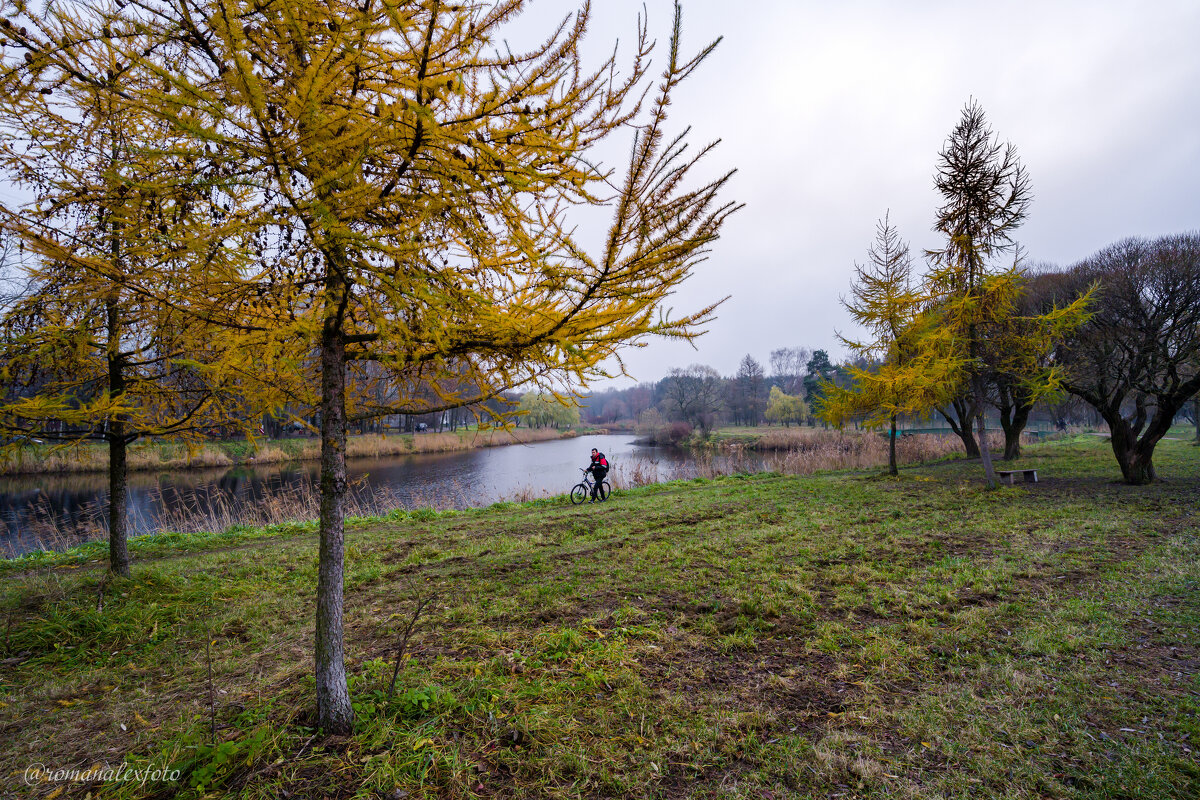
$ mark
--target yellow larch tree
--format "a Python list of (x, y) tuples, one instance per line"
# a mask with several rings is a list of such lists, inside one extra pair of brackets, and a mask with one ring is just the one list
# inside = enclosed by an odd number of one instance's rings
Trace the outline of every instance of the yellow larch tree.
[[(220, 158), (221, 174), (213, 186), (228, 194), (227, 215), (211, 237), (250, 250), (252, 265), (221, 263), (177, 273), (192, 284), (160, 291), (148, 280), (135, 291), (231, 331), (264, 379), (257, 396), (286, 391), (290, 401), (310, 403), (321, 419), (321, 509), (316, 621), (317, 720), (326, 733), (348, 732), (353, 719), (344, 666), (343, 609), (345, 446), (347, 422), (372, 415), (429, 411), (478, 401), (531, 381), (577, 385), (607, 372), (622, 347), (655, 335), (691, 338), (711, 315), (713, 307), (673, 317), (663, 303), (704, 257), (735, 205), (721, 198), (730, 173), (696, 181), (696, 166), (713, 145), (690, 151), (684, 133), (668, 135), (667, 114), (671, 95), (716, 45), (682, 57), (678, 5), (660, 83), (649, 92), (651, 41), (641, 22), (627, 69), (620, 71), (616, 54), (589, 71), (579, 52), (592, 13), (587, 3), (534, 48), (514, 52), (501, 42), (506, 24), (533, 5), (525, 0), (447, 3), (440, 0), (166, 0), (93, 8), (94, 35), (111, 43), (139, 79), (121, 94), (125, 103)], [(590, 251), (577, 235), (569, 211), (577, 205), (608, 206), (613, 219), (601, 246)], [(627, 132), (634, 141), (624, 172), (598, 166), (597, 144)], [(69, 68), (76, 47), (60, 42), (39, 55)]]
[(963, 366), (951, 393), (970, 397), (988, 488), (996, 487), (995, 472), (986, 436), (987, 384), (998, 375), (1020, 382), (1024, 396), (1031, 402), (1056, 390), (1062, 375), (1051, 366), (1037, 368), (1056, 342), (1086, 319), (1089, 296), (1081, 297), (1068, 306), (1044, 314), (1019, 317), (1018, 306), (1024, 285), (1019, 248), (1012, 235), (1026, 218), (1031, 197), (1028, 174), (1011, 144), (1001, 144), (988, 126), (981, 105), (969, 101), (939, 156), (934, 184), (944, 202), (938, 210), (934, 228), (946, 237), (944, 248), (926, 252), (932, 266), (925, 280), (928, 310), (941, 334), (954, 342), (953, 352)]
[[(935, 228), (947, 238), (943, 249), (925, 252), (931, 267), (917, 288), (912, 289), (907, 249), (885, 218), (880, 224), (868, 266), (857, 266), (853, 300), (845, 303), (852, 316), (872, 334), (866, 341), (843, 340), (851, 350), (875, 363), (871, 369), (851, 368), (852, 386), (840, 388), (823, 382), (822, 417), (840, 425), (852, 417), (865, 417), (869, 424), (882, 424), (901, 414), (924, 413), (954, 402), (963, 441), (971, 445), (970, 426), (974, 423), (988, 487), (996, 486), (985, 421), (989, 386), (1004, 386), (1028, 405), (1059, 390), (1061, 373), (1050, 357), (1055, 344), (1086, 320), (1089, 296), (1038, 315), (1020, 313), (1025, 280), (1019, 265), (1020, 255), (1013, 234), (1026, 217), (1030, 195), (1028, 176), (1011, 145), (1001, 145), (988, 127), (981, 106), (970, 102), (940, 154), (934, 183), (944, 202), (938, 210)], [(896, 474), (893, 433), (892, 474)]]
[[(0, 332), (0, 432), (24, 442), (35, 436), (65, 445), (105, 442), (109, 466), (108, 529), (110, 570), (125, 577), (130, 575), (126, 497), (126, 450), (140, 437), (199, 438), (209, 426), (252, 417), (237, 379), (221, 369), (220, 337), (200, 320), (154, 298), (176, 296), (192, 283), (185, 270), (230, 258), (225, 247), (197, 247), (190, 231), (212, 227), (209, 185), (214, 165), (155, 119), (126, 106), (120, 97), (137, 77), (127, 73), (120, 53), (102, 37), (96, 37), (75, 17), (50, 14), (19, 27), (4, 19), (5, 56), (0, 88), (9, 99), (0, 121), (0, 165), (14, 189), (0, 209), (0, 226), (24, 248), (23, 292), (4, 312)], [(70, 43), (70, 69), (62, 63), (63, 42)]]
[(847, 366), (851, 383), (846, 387), (823, 381), (819, 415), (825, 420), (840, 427), (853, 418), (862, 418), (868, 426), (889, 425), (889, 474), (898, 475), (896, 448), (897, 416), (926, 414), (941, 401), (957, 380), (961, 365), (944, 333), (924, 314), (926, 299), (919, 288), (912, 287), (912, 263), (909, 248), (890, 221), (890, 214), (877, 222), (875, 241), (869, 250), (867, 264), (856, 264), (851, 298), (843, 300), (843, 304), (867, 335), (864, 339), (839, 338), (851, 351), (871, 365), (867, 367)]

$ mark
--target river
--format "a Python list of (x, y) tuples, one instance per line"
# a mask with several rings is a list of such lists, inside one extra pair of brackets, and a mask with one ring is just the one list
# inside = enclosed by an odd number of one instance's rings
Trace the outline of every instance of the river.
[[(586, 466), (592, 446), (606, 453), (614, 467), (610, 481), (617, 487), (695, 475), (699, 466), (689, 451), (636, 445), (631, 435), (596, 435), (524, 445), (512, 445), (441, 454), (422, 454), (347, 462), (352, 488), (351, 512), (382, 513), (393, 508), (460, 508), (484, 506), (501, 500), (528, 499), (565, 494), (580, 478), (579, 467)], [(131, 536), (165, 530), (220, 530), (237, 523), (258, 524), (316, 517), (318, 466), (314, 461), (288, 464), (158, 473), (134, 472), (129, 475), (128, 506)], [(0, 556), (18, 555), (39, 549), (58, 549), (106, 535), (107, 476), (98, 472), (63, 475), (0, 477)], [(737, 468), (754, 471), (769, 466), (755, 454), (742, 454)]]

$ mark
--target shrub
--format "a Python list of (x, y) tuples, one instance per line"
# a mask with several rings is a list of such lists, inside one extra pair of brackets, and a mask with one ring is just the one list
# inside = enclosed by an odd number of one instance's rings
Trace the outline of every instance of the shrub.
[(679, 421), (670, 423), (659, 430), (657, 438), (658, 443), (674, 445), (678, 445), (689, 438), (693, 432), (692, 426), (686, 422)]

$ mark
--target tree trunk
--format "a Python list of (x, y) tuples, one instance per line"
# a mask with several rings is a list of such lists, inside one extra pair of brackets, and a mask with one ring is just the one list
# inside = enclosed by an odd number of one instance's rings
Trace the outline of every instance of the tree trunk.
[(988, 489), (996, 488), (997, 482), (986, 433), (986, 407), (984, 400), (982, 381), (978, 377), (975, 381), (975, 408), (980, 454), (984, 468), (986, 481)]
[(1133, 485), (1144, 485), (1152, 483), (1157, 477), (1153, 462), (1153, 450), (1157, 440), (1151, 444), (1144, 435), (1139, 442), (1126, 425), (1121, 423), (1114, 425), (1110, 423), (1110, 442), (1126, 483)]
[(1194, 440), (1196, 444), (1200, 444), (1200, 394), (1197, 394), (1193, 399), (1193, 416), (1196, 432), (1195, 438)]
[(897, 433), (897, 424), (896, 415), (892, 414), (890, 422), (889, 461), (889, 474), (893, 476), (898, 476), (898, 472), (897, 455), (896, 451), (897, 447), (896, 439)]
[(1033, 405), (1027, 398), (1020, 385), (1004, 376), (998, 376), (995, 380), (998, 397), (998, 407), (1000, 424), (1005, 436), (1005, 444), (1004, 457), (1005, 461), (1018, 459), (1021, 454), (1021, 436), (1027, 424)]
[(1146, 452), (1136, 447), (1126, 453), (1124, 458), (1118, 457), (1125, 482), (1132, 485), (1146, 485), (1154, 482), (1158, 478), (1152, 461), (1153, 451)]
[(1126, 483), (1134, 485), (1145, 485), (1153, 482), (1158, 478), (1153, 463), (1153, 454), (1158, 442), (1167, 434), (1182, 403), (1175, 406), (1158, 406), (1143, 428), (1144, 417), (1140, 416), (1131, 423), (1121, 413), (1121, 403), (1114, 402), (1102, 412), (1111, 432), (1110, 442)]
[(124, 422), (114, 421), (110, 424), (109, 441), (109, 541), (110, 569), (114, 574), (124, 577), (130, 577), (131, 571), (127, 543), (127, 469), (126, 458), (127, 442), (124, 436)]
[[(124, 577), (129, 577), (131, 572), (127, 541), (127, 445), (125, 417), (119, 414), (115, 418), (109, 419), (107, 434), (109, 446), (109, 527), (110, 570), (115, 574)], [(120, 349), (121, 335), (121, 320), (117, 292), (106, 298), (106, 317), (108, 388), (110, 398), (120, 398), (126, 390), (126, 377), (123, 370), (124, 364)], [(112, 247), (113, 263), (117, 263), (117, 241), (114, 236)]]
[(320, 537), (317, 596), (315, 665), (318, 726), (327, 734), (347, 735), (351, 732), (354, 720), (344, 663), (343, 622), (344, 550), (344, 504), (347, 482), (345, 455), (346, 442), (345, 411), (345, 344), (337, 321), (327, 320), (322, 334), (321, 463)]
[(973, 413), (966, 401), (962, 399), (956, 399), (951, 403), (956, 416), (953, 416), (941, 408), (937, 409), (950, 426), (953, 432), (962, 440), (967, 458), (980, 457), (980, 450), (971, 429), (971, 421), (973, 417)]
[(1001, 423), (1005, 437), (1005, 443), (1004, 460), (1009, 461), (1018, 459), (1021, 454), (1021, 437), (1024, 430), (1027, 425), (1032, 406), (1017, 402), (1015, 406), (1011, 407), (1009, 414), (1001, 413)]

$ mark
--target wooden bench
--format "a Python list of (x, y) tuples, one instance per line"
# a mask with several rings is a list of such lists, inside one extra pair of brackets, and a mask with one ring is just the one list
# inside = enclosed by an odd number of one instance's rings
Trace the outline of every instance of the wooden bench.
[(997, 470), (996, 473), (1002, 481), (1011, 486), (1014, 484), (1014, 476), (1018, 474), (1023, 475), (1024, 482), (1029, 483), (1038, 483), (1037, 469), (1019, 469), (1017, 470)]

